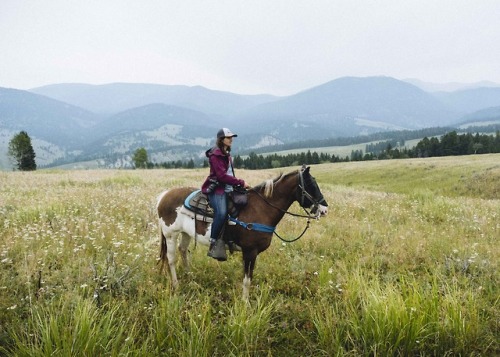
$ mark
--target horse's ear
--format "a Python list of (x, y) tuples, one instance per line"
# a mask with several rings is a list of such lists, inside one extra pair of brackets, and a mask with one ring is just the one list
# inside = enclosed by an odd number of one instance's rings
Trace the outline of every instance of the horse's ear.
[(310, 169), (310, 167), (307, 167), (304, 163), (301, 168), (301, 170), (303, 173), (307, 173)]

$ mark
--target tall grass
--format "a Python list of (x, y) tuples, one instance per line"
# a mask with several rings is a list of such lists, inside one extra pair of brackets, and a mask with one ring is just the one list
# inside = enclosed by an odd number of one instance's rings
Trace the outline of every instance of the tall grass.
[[(471, 290), (465, 291), (447, 283), (430, 280), (427, 285), (423, 286), (412, 278), (408, 282), (406, 277), (402, 277), (396, 282), (382, 282), (376, 277), (366, 277), (359, 269), (350, 278), (338, 297), (333, 300), (324, 297), (315, 305), (311, 312), (318, 335), (319, 344), (324, 351), (349, 352), (355, 351), (364, 354), (385, 356), (390, 355), (408, 356), (418, 354), (424, 350), (436, 355), (451, 353), (458, 355), (469, 354), (472, 347), (487, 341), (481, 341), (481, 318), (476, 299), (478, 295)], [(494, 343), (490, 336), (489, 342)]]
[[(159, 248), (154, 208), (156, 196), (165, 189), (176, 185), (199, 186), (206, 175), (206, 170), (66, 171), (0, 172), (0, 356), (137, 355), (283, 356), (298, 355), (318, 356), (499, 355), (500, 316), (499, 298), (500, 175), (498, 154), (481, 156), (317, 165), (312, 169), (330, 206), (328, 216), (312, 224), (306, 235), (295, 243), (284, 243), (275, 237), (270, 248), (258, 257), (249, 304), (241, 302), (242, 264), (238, 253), (222, 264), (206, 257), (206, 247), (190, 246), (191, 271), (179, 268), (180, 288), (171, 292), (167, 275), (160, 275), (157, 263)], [(306, 221), (288, 216), (277, 226), (279, 234), (291, 239), (302, 232)], [(255, 184), (278, 175), (278, 170), (241, 171), (238, 175)], [(300, 208), (295, 204), (291, 209), (299, 214)]]
[(28, 316), (23, 329), (14, 330), (12, 336), (15, 343), (15, 355), (24, 356), (73, 356), (122, 355), (127, 354), (133, 341), (128, 336), (134, 334), (135, 322), (127, 318), (120, 310), (119, 303), (109, 309), (99, 309), (89, 300), (72, 301), (68, 299), (48, 306), (39, 306), (33, 307)]

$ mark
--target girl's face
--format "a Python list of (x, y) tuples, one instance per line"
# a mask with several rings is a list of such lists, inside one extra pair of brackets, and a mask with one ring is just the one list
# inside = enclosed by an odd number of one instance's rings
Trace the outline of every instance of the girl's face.
[(225, 137), (223, 141), (223, 144), (227, 147), (231, 147), (233, 139), (233, 137)]

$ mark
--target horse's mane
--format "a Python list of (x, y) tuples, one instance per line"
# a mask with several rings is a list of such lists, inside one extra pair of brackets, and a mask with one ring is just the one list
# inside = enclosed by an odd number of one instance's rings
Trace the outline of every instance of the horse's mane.
[[(253, 188), (256, 190), (263, 190), (264, 192), (264, 197), (268, 198), (272, 196), (275, 185), (281, 181), (285, 177), (289, 175), (285, 175), (282, 173), (280, 173), (279, 176), (273, 179), (269, 179), (258, 185)], [(296, 172), (291, 172), (294, 173)]]

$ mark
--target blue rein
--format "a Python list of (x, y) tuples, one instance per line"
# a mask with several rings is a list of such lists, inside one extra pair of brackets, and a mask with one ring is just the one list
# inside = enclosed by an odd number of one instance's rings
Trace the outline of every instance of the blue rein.
[(229, 220), (241, 226), (246, 229), (251, 231), (255, 231), (267, 233), (274, 233), (276, 227), (266, 225), (258, 223), (246, 223), (239, 220), (230, 216), (229, 215)]

